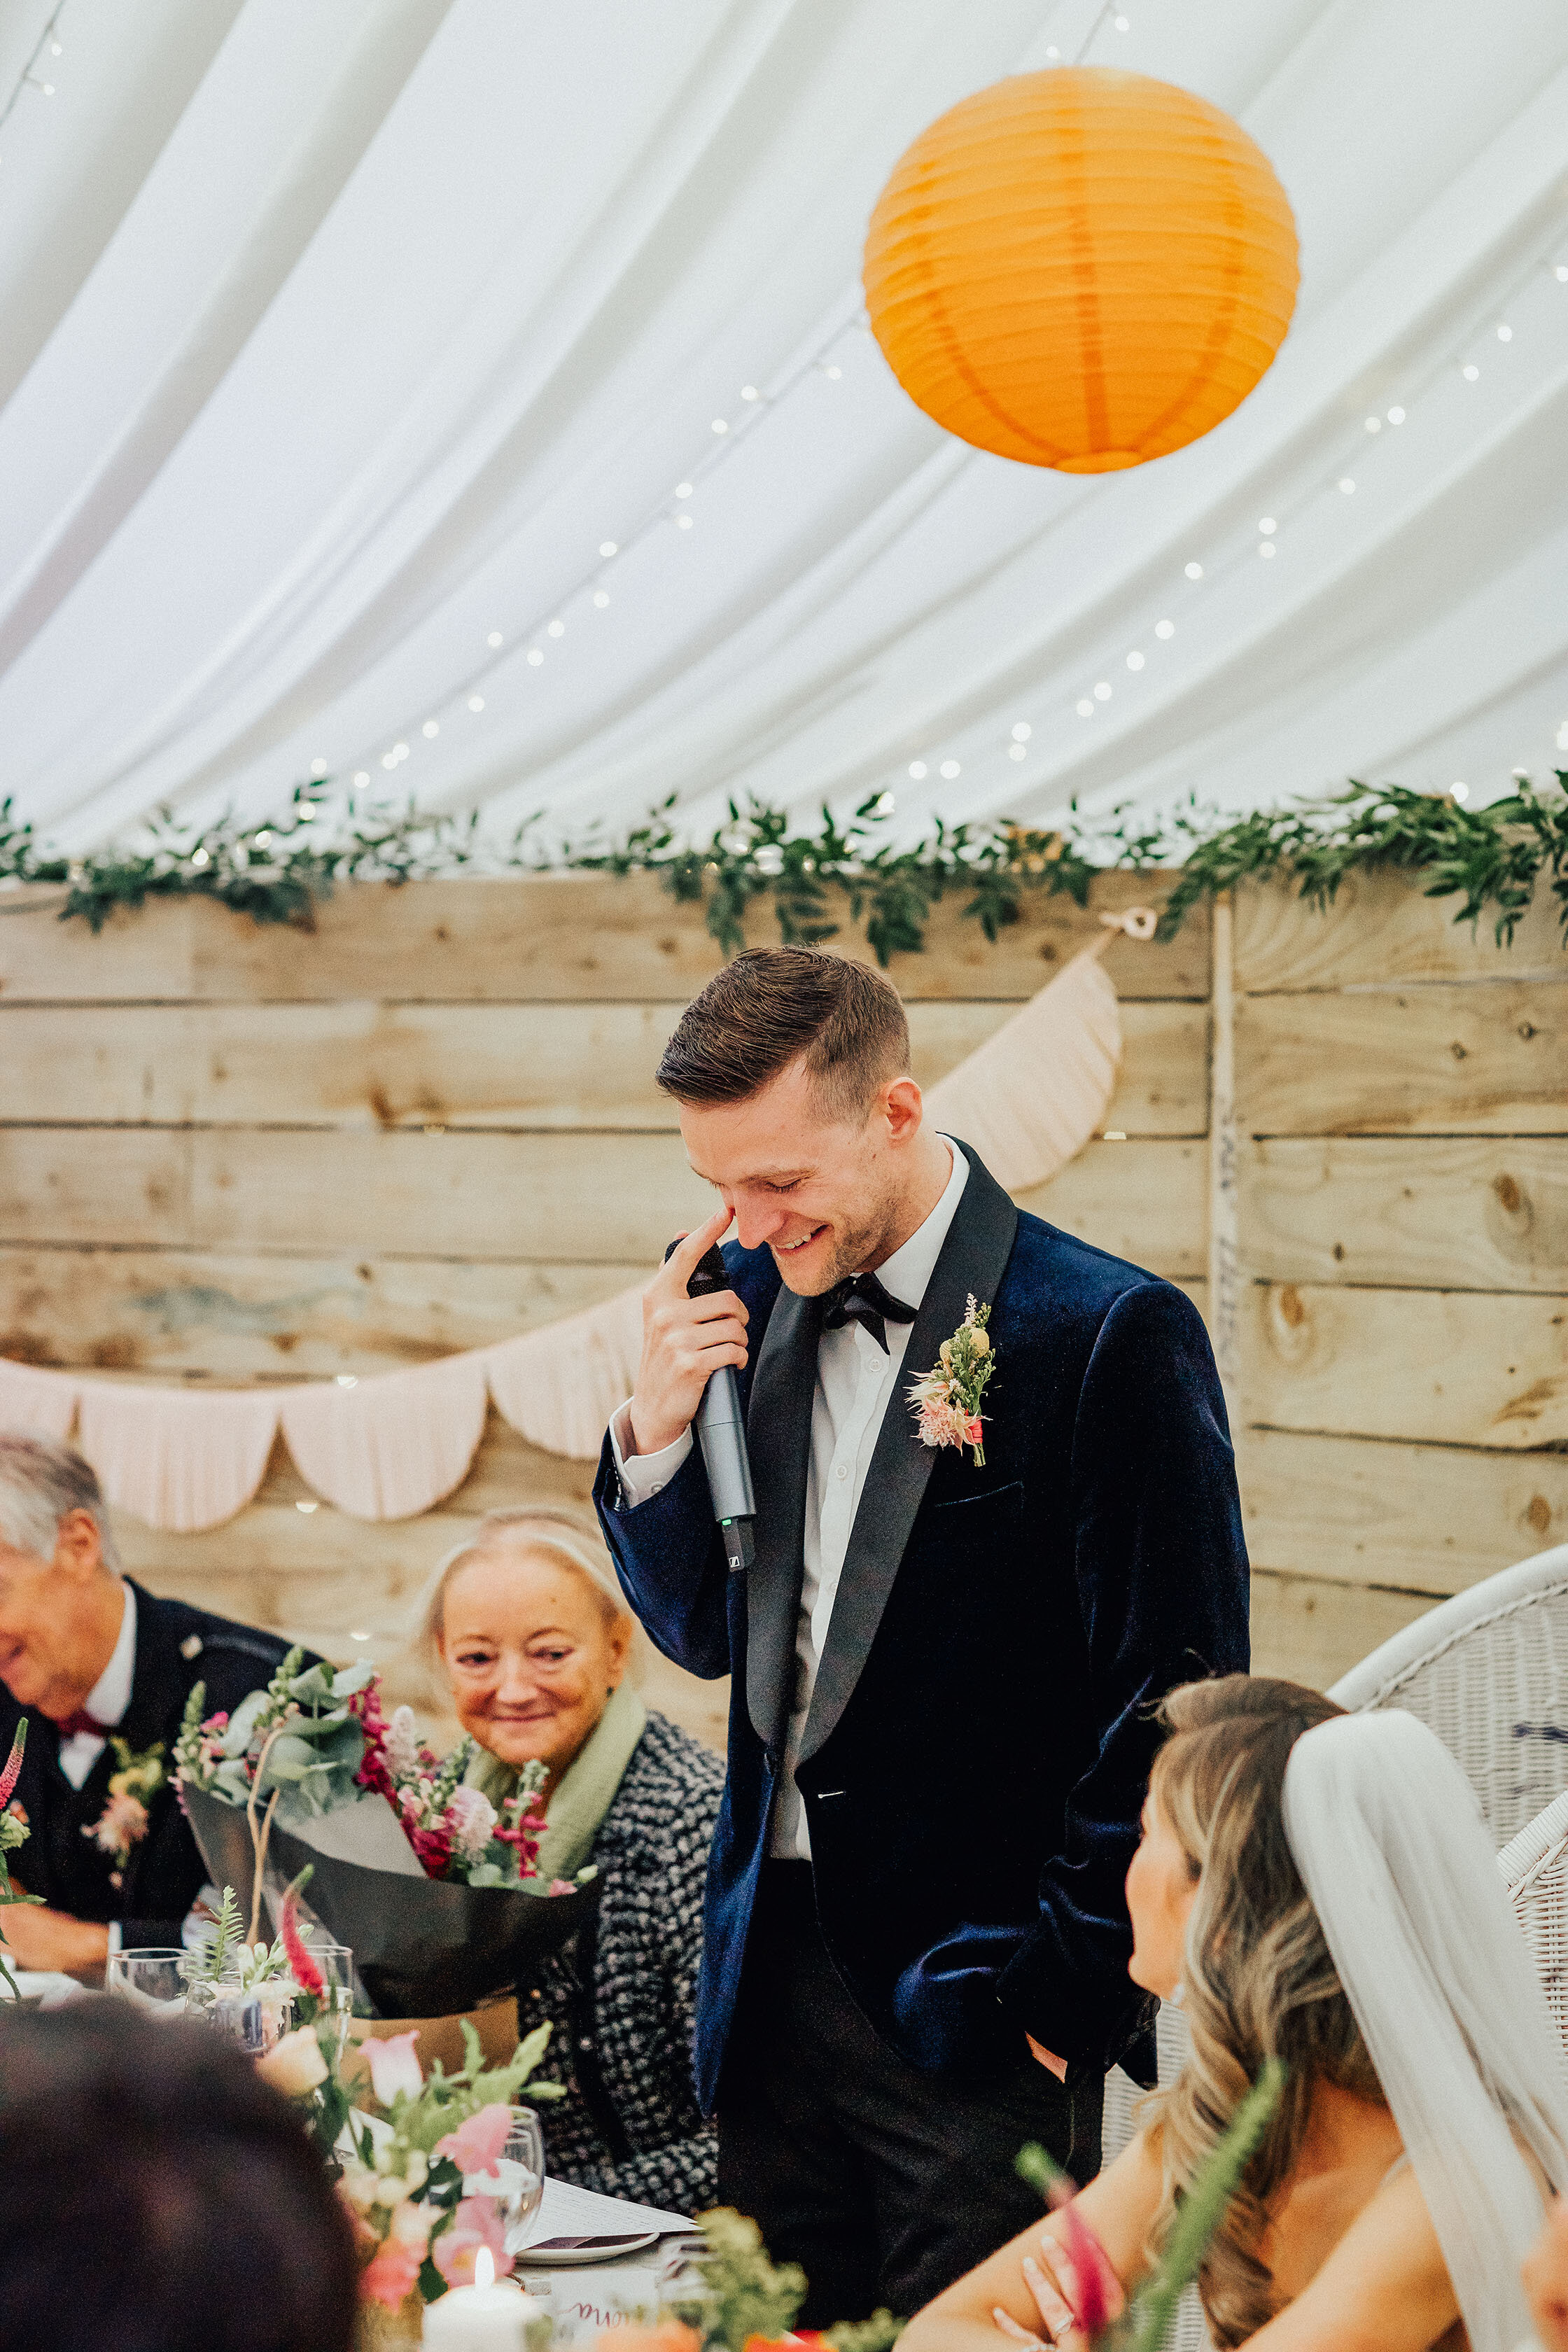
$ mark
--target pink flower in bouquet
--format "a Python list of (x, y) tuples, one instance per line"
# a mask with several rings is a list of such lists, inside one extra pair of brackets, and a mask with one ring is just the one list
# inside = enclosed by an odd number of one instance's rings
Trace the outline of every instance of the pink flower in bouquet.
[(495, 1807), (480, 1790), (460, 1785), (453, 1793), (447, 1815), (461, 1858), (469, 1864), (481, 1861), (490, 1842), (498, 1818)]
[(391, 2310), (397, 2310), (416, 2287), (428, 2248), (428, 2232), (437, 2209), (405, 2201), (395, 2210), (387, 2237), (382, 2241), (360, 2275), (361, 2299), (378, 2301)]
[(449, 2157), (463, 2173), (490, 2173), (503, 2152), (513, 2121), (512, 2108), (502, 2101), (485, 2105), (437, 2142), (437, 2153)]
[(355, 1777), (357, 1784), (393, 1800), (397, 1792), (385, 1749), (388, 1727), (381, 1704), (378, 1683), (373, 1680), (364, 1689), (352, 1696), (348, 1702), (350, 1712), (358, 1719), (365, 1739), (364, 1753)]
[(430, 1829), (420, 1829), (405, 1823), (405, 1828), (416, 1854), (426, 1874), (436, 1878), (443, 1877), (450, 1864), (452, 1847), (452, 1834), (444, 1823)]
[(481, 2247), (489, 2249), (498, 2278), (512, 2269), (512, 2258), (505, 2248), (504, 2231), (496, 2201), (490, 2198), (465, 2198), (457, 2205), (451, 2227), (436, 2239), (431, 2250), (435, 2263), (450, 2287), (473, 2284), (475, 2258)]
[(1123, 2309), (1124, 2297), (1121, 2284), (1100, 2242), (1079, 2214), (1071, 2199), (1057, 2207), (1057, 2217), (1067, 2242), (1057, 2250), (1057, 2263), (1064, 2297), (1073, 2311), (1079, 2328), (1092, 2341)]
[(388, 2107), (400, 2093), (417, 2097), (425, 2083), (416, 2051), (418, 2031), (413, 2030), (393, 2037), (368, 2037), (363, 2046), (371, 2073), (373, 2087), (378, 2102)]
[(551, 1882), (548, 1892), (551, 1896), (571, 1894), (576, 1891), (574, 1882), (563, 1878), (557, 1877)]

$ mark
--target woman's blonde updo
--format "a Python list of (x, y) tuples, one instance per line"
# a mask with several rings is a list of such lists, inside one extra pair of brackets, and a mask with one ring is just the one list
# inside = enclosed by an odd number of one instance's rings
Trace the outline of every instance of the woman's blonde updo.
[(1315, 2084), (1323, 2079), (1363, 2097), (1380, 2099), (1381, 2088), (1291, 1855), (1284, 1826), (1281, 1797), (1290, 1750), (1306, 1730), (1345, 1711), (1318, 1692), (1283, 1681), (1233, 1675), (1174, 1689), (1159, 1710), (1169, 1735), (1151, 1772), (1151, 1796), (1184, 1849), (1197, 1891), (1186, 1934), (1182, 1997), (1192, 2036), (1192, 2055), (1175, 2084), (1148, 2103), (1163, 2162), (1163, 2193), (1150, 2247), (1164, 2242), (1180, 2198), (1189, 2190), (1268, 2056), (1282, 2058), (1289, 2073), (1283, 2096), (1199, 2273), (1199, 2290), (1216, 2347), (1247, 2341), (1276, 2311), (1272, 2278), (1256, 2252), (1268, 2228), (1268, 2202), (1293, 2171), (1305, 2137)]

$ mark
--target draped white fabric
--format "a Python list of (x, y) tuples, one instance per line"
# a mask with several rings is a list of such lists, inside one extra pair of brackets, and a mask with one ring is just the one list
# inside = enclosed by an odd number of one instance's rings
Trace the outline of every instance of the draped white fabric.
[[(1252, 805), (1358, 773), (1494, 793), (1516, 764), (1544, 772), (1568, 713), (1568, 14), (1556, 0), (1126, 1), (1124, 16), (1086, 0), (683, 0), (678, 8), (633, 0), (67, 0), (35, 59), (54, 0), (11, 0), (0, 26), (0, 738), (20, 809), (68, 847), (95, 844), (161, 802), (259, 814), (318, 766), (447, 805), (621, 824), (673, 789), (701, 816), (748, 786), (801, 810), (895, 786), (901, 821), (1199, 793)], [(1277, 366), (1236, 416), (1191, 450), (1125, 475), (1072, 480), (971, 453), (912, 410), (858, 322), (858, 249), (876, 193), (908, 139), (956, 98), (1009, 71), (1077, 55), (1097, 24), (1088, 56), (1182, 82), (1237, 114), (1275, 162), (1303, 234), (1302, 300)]]

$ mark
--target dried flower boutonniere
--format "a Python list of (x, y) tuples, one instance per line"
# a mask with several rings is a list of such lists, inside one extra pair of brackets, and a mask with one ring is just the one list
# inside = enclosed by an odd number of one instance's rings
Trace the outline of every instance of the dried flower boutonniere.
[(81, 1833), (116, 1863), (110, 1883), (118, 1889), (132, 1850), (148, 1833), (151, 1803), (168, 1780), (163, 1741), (142, 1752), (133, 1752), (127, 1741), (112, 1734), (110, 1740), (119, 1767), (110, 1778), (108, 1801), (97, 1822), (85, 1827)]
[(938, 1365), (913, 1383), (906, 1393), (918, 1412), (918, 1433), (921, 1442), (930, 1447), (971, 1445), (974, 1466), (984, 1465), (984, 1426), (979, 1404), (995, 1362), (985, 1327), (991, 1311), (989, 1305), (979, 1306), (971, 1293), (963, 1323), (940, 1348)]

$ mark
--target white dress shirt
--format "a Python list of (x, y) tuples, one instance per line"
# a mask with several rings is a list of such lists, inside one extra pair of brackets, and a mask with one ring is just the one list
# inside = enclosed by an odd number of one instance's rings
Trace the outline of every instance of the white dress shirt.
[[(889, 1402), (903, 1385), (899, 1380), (913, 1325), (887, 1322), (887, 1352), (859, 1321), (852, 1320), (819, 1338), (804, 1530), (804, 1576), (796, 1637), (797, 1684), (772, 1826), (770, 1851), (776, 1859), (810, 1859), (809, 1833), (794, 1769), (848, 1546), (872, 1455)], [(946, 1188), (924, 1223), (875, 1272), (892, 1297), (919, 1309), (970, 1172), (965, 1153), (949, 1142), (952, 1165)], [(629, 1507), (647, 1501), (675, 1475), (692, 1447), (689, 1429), (660, 1453), (644, 1456), (630, 1451), (629, 1406), (623, 1405), (611, 1421), (610, 1433), (621, 1486)]]
[[(121, 1724), (129, 1706), (132, 1690), (137, 1633), (137, 1609), (135, 1594), (129, 1583), (122, 1583), (123, 1607), (119, 1635), (108, 1664), (84, 1702), (84, 1707), (109, 1733)], [(59, 1742), (58, 1758), (60, 1769), (74, 1788), (80, 1790), (106, 1746), (106, 1737), (80, 1730)]]

